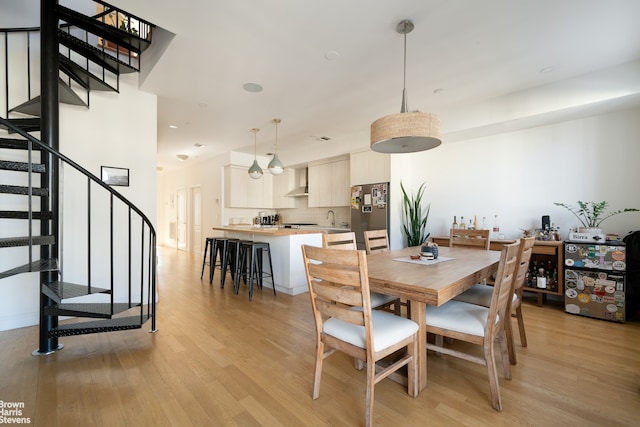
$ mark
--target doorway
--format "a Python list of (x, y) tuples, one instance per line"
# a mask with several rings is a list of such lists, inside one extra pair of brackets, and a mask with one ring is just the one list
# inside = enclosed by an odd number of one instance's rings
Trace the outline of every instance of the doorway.
[(186, 188), (182, 188), (177, 190), (177, 210), (176, 214), (177, 218), (177, 249), (187, 250), (188, 241), (187, 240), (188, 221), (187, 210), (187, 192)]
[(190, 187), (190, 195), (189, 224), (190, 235), (189, 242), (189, 248), (190, 252), (198, 254), (202, 253), (202, 209), (201, 186)]

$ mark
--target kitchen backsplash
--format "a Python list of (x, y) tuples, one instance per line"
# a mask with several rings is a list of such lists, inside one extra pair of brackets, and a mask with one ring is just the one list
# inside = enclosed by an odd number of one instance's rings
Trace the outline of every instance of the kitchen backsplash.
[(224, 225), (239, 224), (252, 224), (253, 217), (257, 216), (259, 211), (263, 211), (268, 215), (279, 214), (281, 218), (281, 223), (312, 223), (321, 226), (331, 226), (331, 219), (328, 213), (331, 209), (335, 215), (335, 226), (340, 227), (343, 222), (348, 224), (347, 228), (350, 228), (350, 207), (312, 208), (300, 208), (278, 209), (241, 209), (225, 208), (225, 216)]
[(331, 226), (331, 219), (328, 213), (331, 209), (335, 215), (335, 226), (340, 227), (342, 222), (346, 222), (350, 226), (350, 207), (333, 207), (331, 208), (301, 208), (279, 209), (276, 211), (282, 218), (282, 223), (310, 223), (317, 224), (321, 226)]

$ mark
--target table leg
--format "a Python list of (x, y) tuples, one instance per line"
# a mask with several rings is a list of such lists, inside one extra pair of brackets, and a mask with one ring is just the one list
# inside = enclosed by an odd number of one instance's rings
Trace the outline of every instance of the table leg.
[(411, 301), (410, 306), (411, 319), (417, 323), (419, 327), (418, 336), (418, 368), (418, 392), (422, 391), (427, 386), (427, 350), (426, 345), (427, 341), (426, 324), (426, 305), (423, 303), (415, 301)]

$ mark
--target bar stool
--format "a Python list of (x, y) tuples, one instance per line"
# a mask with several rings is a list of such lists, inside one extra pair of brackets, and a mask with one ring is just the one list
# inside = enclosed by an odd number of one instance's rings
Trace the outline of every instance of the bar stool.
[(225, 283), (226, 279), (227, 268), (230, 272), (233, 279), (235, 272), (237, 268), (237, 253), (239, 250), (239, 245), (240, 239), (234, 238), (228, 238), (226, 245), (223, 245), (224, 254), (221, 254), (221, 288), (224, 288)]
[(210, 237), (207, 237), (206, 240), (205, 249), (203, 259), (201, 275), (201, 280), (202, 280), (205, 268), (205, 265), (207, 265), (211, 263), (207, 263), (207, 252), (213, 250), (213, 242), (214, 238)]
[[(240, 248), (239, 261), (234, 280), (234, 295), (239, 293), (240, 277), (241, 273), (244, 279), (248, 277), (249, 285), (249, 299), (251, 302), (253, 295), (253, 288), (254, 280), (262, 290), (263, 277), (270, 277), (272, 282), (274, 295), (276, 295), (275, 282), (274, 282), (272, 261), (269, 242), (240, 242)], [(263, 251), (267, 251), (269, 266), (269, 273), (265, 272), (263, 268)]]
[[(229, 239), (225, 237), (213, 238), (213, 244), (211, 253), (209, 282), (212, 283), (214, 275), (214, 271), (216, 268), (220, 268), (222, 276), (221, 279), (221, 287), (223, 287), (223, 278), (226, 273), (226, 261), (228, 241)], [(218, 263), (218, 254), (220, 255)]]

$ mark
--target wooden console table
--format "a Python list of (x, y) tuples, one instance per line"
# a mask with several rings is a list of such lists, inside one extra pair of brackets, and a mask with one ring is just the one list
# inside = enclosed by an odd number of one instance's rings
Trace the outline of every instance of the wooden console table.
[[(548, 241), (536, 240), (533, 249), (531, 262), (535, 261), (552, 261), (552, 266), (557, 270), (557, 290), (552, 290), (534, 288), (525, 286), (524, 292), (533, 292), (537, 294), (537, 304), (542, 307), (546, 295), (553, 295), (564, 296), (564, 250), (563, 241)], [(503, 245), (515, 242), (515, 240), (501, 239), (494, 239), (490, 241), (490, 249), (500, 251), (502, 250)], [(440, 246), (449, 246), (449, 237), (435, 236), (430, 239)]]

